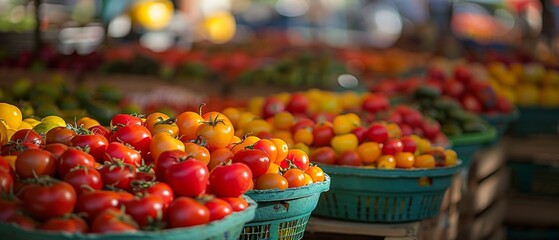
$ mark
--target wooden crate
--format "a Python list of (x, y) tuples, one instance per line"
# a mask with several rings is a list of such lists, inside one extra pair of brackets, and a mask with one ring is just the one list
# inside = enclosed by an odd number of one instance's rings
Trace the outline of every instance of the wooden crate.
[(502, 197), (496, 202), (481, 213), (477, 215), (473, 218), (468, 219), (460, 218), (459, 228), (458, 239), (470, 239), (472, 240), (485, 239), (489, 237), (502, 229), (504, 219), (507, 209), (506, 198)]
[(505, 222), (507, 225), (511, 225), (533, 227), (546, 227), (559, 228), (559, 199), (540, 196), (531, 196), (512, 193), (508, 195), (508, 209), (506, 213)]
[(419, 239), (420, 222), (393, 224), (378, 224), (366, 223), (343, 221), (312, 216), (309, 220), (306, 229), (304, 239), (373, 239), (396, 240), (414, 240)]

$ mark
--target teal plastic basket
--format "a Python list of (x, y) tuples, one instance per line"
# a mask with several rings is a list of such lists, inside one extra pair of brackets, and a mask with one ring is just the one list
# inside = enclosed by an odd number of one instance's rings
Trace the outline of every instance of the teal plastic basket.
[(36, 230), (28, 230), (20, 228), (17, 224), (0, 223), (0, 235), (2, 239), (21, 240), (67, 240), (72, 239), (109, 240), (145, 240), (149, 239), (166, 240), (192, 239), (207, 240), (234, 240), (238, 239), (245, 223), (253, 219), (256, 211), (256, 203), (248, 197), (245, 198), (250, 204), (248, 208), (241, 212), (236, 212), (221, 220), (212, 222), (206, 225), (183, 228), (168, 229), (161, 231), (141, 231), (129, 233), (88, 234), (40, 231)]
[(302, 239), (304, 234), (307, 223), (312, 211), (315, 209), (321, 193), (329, 190), (330, 186), (330, 177), (326, 175), (325, 181), (298, 188), (291, 188), (284, 190), (255, 190), (247, 192), (247, 195), (257, 202), (258, 206), (254, 219), (250, 222), (246, 223), (239, 239), (244, 240), (253, 240), (274, 239), (291, 240)]
[(514, 111), (508, 114), (484, 114), (480, 115), (480, 117), (490, 124), (494, 127), (495, 127), (497, 136), (496, 136), (495, 140), (491, 141), (485, 145), (492, 146), (498, 142), (502, 137), (508, 129), (511, 123), (517, 120), (519, 116), (519, 112), (516, 108)]
[(495, 127), (490, 127), (490, 130), (482, 133), (466, 134), (461, 135), (448, 138), (451, 143), (452, 149), (457, 152), (458, 158), (461, 159), (464, 167), (469, 167), (473, 159), (476, 152), (480, 149), (484, 147), (489, 143), (494, 142), (497, 138), (497, 132)]
[(511, 124), (508, 133), (518, 136), (535, 135), (541, 134), (548, 135), (555, 135), (559, 134), (559, 108), (547, 108), (525, 107), (518, 107), (519, 115), (518, 119)]
[(396, 223), (417, 221), (438, 215), (445, 192), (451, 184), (453, 175), (460, 169), (460, 165), (449, 167), (429, 169), (413, 169), (409, 170), (395, 169), (373, 169), (356, 167), (327, 165), (319, 164), (321, 168), (331, 176), (332, 183), (329, 191), (322, 194), (313, 215), (330, 218), (351, 221), (378, 223)]

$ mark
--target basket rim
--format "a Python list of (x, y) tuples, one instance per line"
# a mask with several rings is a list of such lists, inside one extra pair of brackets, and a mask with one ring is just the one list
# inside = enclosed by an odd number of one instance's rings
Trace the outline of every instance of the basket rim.
[(448, 167), (438, 167), (430, 169), (423, 168), (417, 169), (385, 169), (367, 168), (352, 166), (334, 165), (330, 165), (317, 163), (317, 165), (324, 169), (327, 173), (338, 175), (348, 175), (364, 177), (373, 177), (396, 178), (411, 178), (426, 177), (449, 176), (454, 174), (462, 169), (462, 165), (463, 161), (459, 160), (456, 165)]
[(204, 232), (211, 232), (216, 233), (229, 231), (231, 227), (224, 229), (224, 227), (242, 222), (249, 222), (254, 218), (257, 206), (257, 204), (254, 200), (244, 194), (243, 197), (249, 204), (248, 208), (240, 212), (235, 212), (221, 220), (214, 221), (204, 225), (188, 227), (165, 229), (161, 231), (147, 231), (139, 230), (135, 232), (107, 233), (102, 234), (94, 233), (76, 233), (43, 231), (38, 229), (29, 230), (25, 229), (14, 223), (10, 223), (0, 222), (0, 232), (9, 231), (14, 231), (20, 234), (32, 234), (37, 237), (42, 236), (46, 238), (56, 238), (57, 236), (61, 239), (111, 239), (116, 237), (121, 238), (127, 238), (129, 237), (135, 239), (141, 238), (152, 239), (164, 236), (168, 234), (176, 236), (177, 234), (186, 235), (199, 237), (197, 232), (205, 228)]
[(325, 180), (321, 182), (311, 184), (306, 186), (293, 188), (289, 188), (284, 190), (275, 189), (259, 190), (252, 190), (244, 194), (257, 202), (265, 202), (283, 200), (288, 200), (306, 197), (330, 190), (330, 177), (325, 171)]
[(457, 136), (450, 137), (448, 138), (451, 143), (451, 147), (459, 146), (464, 145), (481, 144), (493, 141), (497, 138), (497, 132), (495, 127), (490, 125), (489, 130), (484, 132), (478, 133), (464, 134)]
[(519, 115), (520, 115), (519, 110), (516, 106), (512, 109), (514, 110), (509, 113), (484, 113), (480, 114), (480, 117), (489, 122), (511, 122), (517, 119), (518, 119)]

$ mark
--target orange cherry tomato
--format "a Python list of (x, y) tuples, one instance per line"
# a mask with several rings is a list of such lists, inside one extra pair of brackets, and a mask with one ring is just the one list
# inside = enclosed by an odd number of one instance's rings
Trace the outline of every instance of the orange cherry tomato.
[(289, 186), (287, 179), (281, 175), (277, 173), (266, 173), (258, 178), (255, 182), (254, 188), (258, 190), (272, 189), (276, 189), (283, 190), (287, 189)]
[(367, 165), (375, 162), (381, 156), (382, 152), (382, 150), (379, 143), (373, 142), (364, 142), (357, 147), (357, 152), (362, 160), (363, 164)]
[(234, 155), (230, 149), (226, 148), (217, 148), (219, 149), (214, 149), (210, 154), (210, 160), (208, 164), (208, 168), (210, 171), (217, 166), (232, 159), (233, 155)]
[(411, 168), (414, 166), (415, 158), (413, 153), (407, 152), (400, 152), (395, 155), (396, 163), (396, 167), (401, 168)]
[(154, 133), (154, 129), (156, 124), (161, 123), (171, 118), (167, 115), (163, 113), (159, 112), (155, 112), (150, 114), (146, 117), (145, 125), (152, 134), (155, 135)]
[(382, 169), (394, 169), (396, 166), (396, 160), (394, 156), (390, 155), (381, 155), (377, 161), (377, 168)]
[(428, 154), (423, 154), (421, 155), (420, 155), (415, 158), (414, 167), (417, 168), (433, 168), (436, 166), (436, 162), (434, 157), (432, 155)]
[(189, 156), (193, 157), (198, 160), (203, 162), (207, 165), (210, 161), (211, 158), (210, 153), (208, 149), (195, 143), (191, 142), (186, 142), (185, 144), (184, 142), (185, 153)]
[(278, 164), (282, 162), (287, 156), (288, 154), (289, 148), (286, 142), (281, 139), (277, 138), (271, 138), (270, 141), (272, 141), (276, 146), (277, 151), (277, 155), (275, 159), (274, 163)]
[(153, 159), (156, 161), (161, 153), (172, 150), (179, 150), (184, 151), (185, 149), (184, 143), (170, 135), (170, 134), (163, 132), (154, 135), (150, 143), (150, 151)]
[(189, 111), (179, 114), (176, 118), (176, 123), (179, 129), (179, 135), (182, 141), (187, 141), (196, 139), (197, 128), (201, 125), (204, 120), (198, 113), (197, 113)]
[(323, 182), (325, 179), (325, 175), (323, 171), (320, 167), (316, 166), (311, 166), (304, 172), (309, 176), (310, 176), (313, 182)]
[(305, 173), (300, 169), (296, 168), (292, 168), (285, 172), (283, 176), (287, 180), (289, 188), (305, 186), (307, 185), (307, 182), (305, 178)]
[(230, 144), (233, 138), (234, 134), (234, 129), (229, 120), (223, 120), (220, 116), (225, 117), (225, 115), (217, 115), (211, 120), (203, 122), (197, 129), (197, 136), (201, 136), (203, 140), (207, 141), (207, 149), (214, 149), (226, 147)]

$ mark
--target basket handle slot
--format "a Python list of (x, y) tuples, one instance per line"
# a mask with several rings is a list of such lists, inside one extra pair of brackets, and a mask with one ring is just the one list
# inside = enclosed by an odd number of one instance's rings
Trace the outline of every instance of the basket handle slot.
[(433, 181), (431, 177), (420, 177), (418, 180), (418, 185), (421, 187), (428, 187), (432, 186), (432, 181)]
[(288, 212), (289, 208), (289, 203), (285, 201), (278, 201), (273, 207), (276, 213), (284, 213)]

